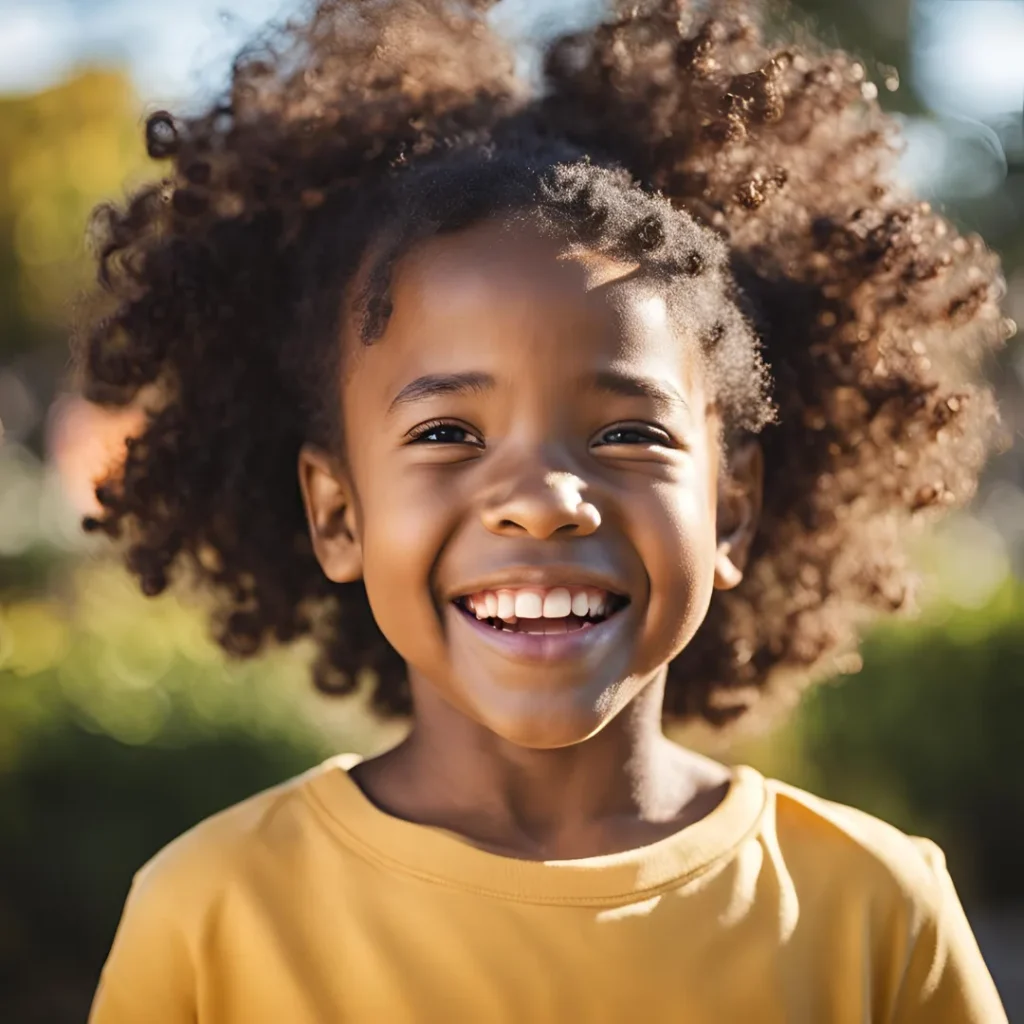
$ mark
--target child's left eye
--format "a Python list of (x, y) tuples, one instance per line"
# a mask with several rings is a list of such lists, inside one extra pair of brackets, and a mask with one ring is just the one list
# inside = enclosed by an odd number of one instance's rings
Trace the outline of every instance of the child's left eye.
[(628, 445), (651, 444), (668, 445), (670, 441), (668, 435), (661, 431), (651, 427), (635, 425), (610, 428), (601, 434), (598, 443), (605, 445)]

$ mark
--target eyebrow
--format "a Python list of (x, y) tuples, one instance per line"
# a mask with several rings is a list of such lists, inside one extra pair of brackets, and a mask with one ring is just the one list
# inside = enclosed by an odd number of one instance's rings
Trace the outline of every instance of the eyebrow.
[(597, 371), (590, 379), (591, 385), (600, 391), (617, 396), (648, 398), (656, 402), (669, 405), (679, 405), (688, 409), (687, 402), (679, 391), (670, 385), (660, 383), (648, 377), (630, 375), (615, 371)]
[(389, 413), (401, 406), (441, 395), (480, 393), (495, 387), (495, 378), (489, 374), (475, 371), (450, 374), (428, 374), (417, 378), (404, 386), (393, 399), (388, 409)]

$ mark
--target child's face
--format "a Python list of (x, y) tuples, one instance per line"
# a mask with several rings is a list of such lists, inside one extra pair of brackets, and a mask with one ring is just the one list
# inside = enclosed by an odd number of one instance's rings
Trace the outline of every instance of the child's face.
[[(508, 231), (491, 222), (421, 244), (397, 264), (392, 285), (393, 312), (383, 338), (364, 348), (348, 323), (342, 401), (347, 466), (306, 448), (300, 471), (316, 551), (328, 577), (340, 581), (363, 577), (376, 622), (407, 664), (413, 689), (432, 685), (455, 707), (506, 740), (536, 748), (573, 744), (593, 735), (655, 678), (692, 637), (706, 613), (713, 588), (738, 582), (737, 553), (756, 510), (756, 494), (732, 503), (731, 537), (722, 540), (716, 530), (719, 422), (706, 392), (695, 343), (672, 327), (656, 286), (637, 273), (637, 267), (578, 252), (525, 226)], [(486, 614), (496, 609), (507, 626), (512, 600), (517, 616), (509, 631)]]

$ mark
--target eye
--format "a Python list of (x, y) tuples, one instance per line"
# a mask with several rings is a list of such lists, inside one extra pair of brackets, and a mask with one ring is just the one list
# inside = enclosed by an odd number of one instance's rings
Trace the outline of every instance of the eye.
[(669, 446), (673, 443), (667, 433), (650, 425), (634, 424), (626, 424), (609, 428), (599, 435), (596, 444), (600, 446), (611, 445), (650, 445)]
[(444, 421), (432, 421), (413, 428), (408, 435), (410, 443), (419, 443), (429, 445), (459, 445), (468, 444), (483, 448), (483, 441), (466, 427), (454, 422)]

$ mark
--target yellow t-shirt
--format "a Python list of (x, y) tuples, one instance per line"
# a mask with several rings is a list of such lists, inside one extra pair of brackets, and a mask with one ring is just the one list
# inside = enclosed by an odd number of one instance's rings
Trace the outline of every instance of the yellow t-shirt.
[(531, 862), (484, 852), (451, 832), (401, 821), (375, 808), (345, 771), (353, 759), (341, 757), (210, 818), (166, 847), (137, 874), (93, 1004), (90, 1024), (298, 1024), (450, 1022), (684, 1022), (688, 1024), (924, 1024), (998, 1024), (1006, 1018), (938, 849), (869, 816), (738, 767), (725, 800), (704, 819), (653, 845), (619, 854), (569, 861)]

